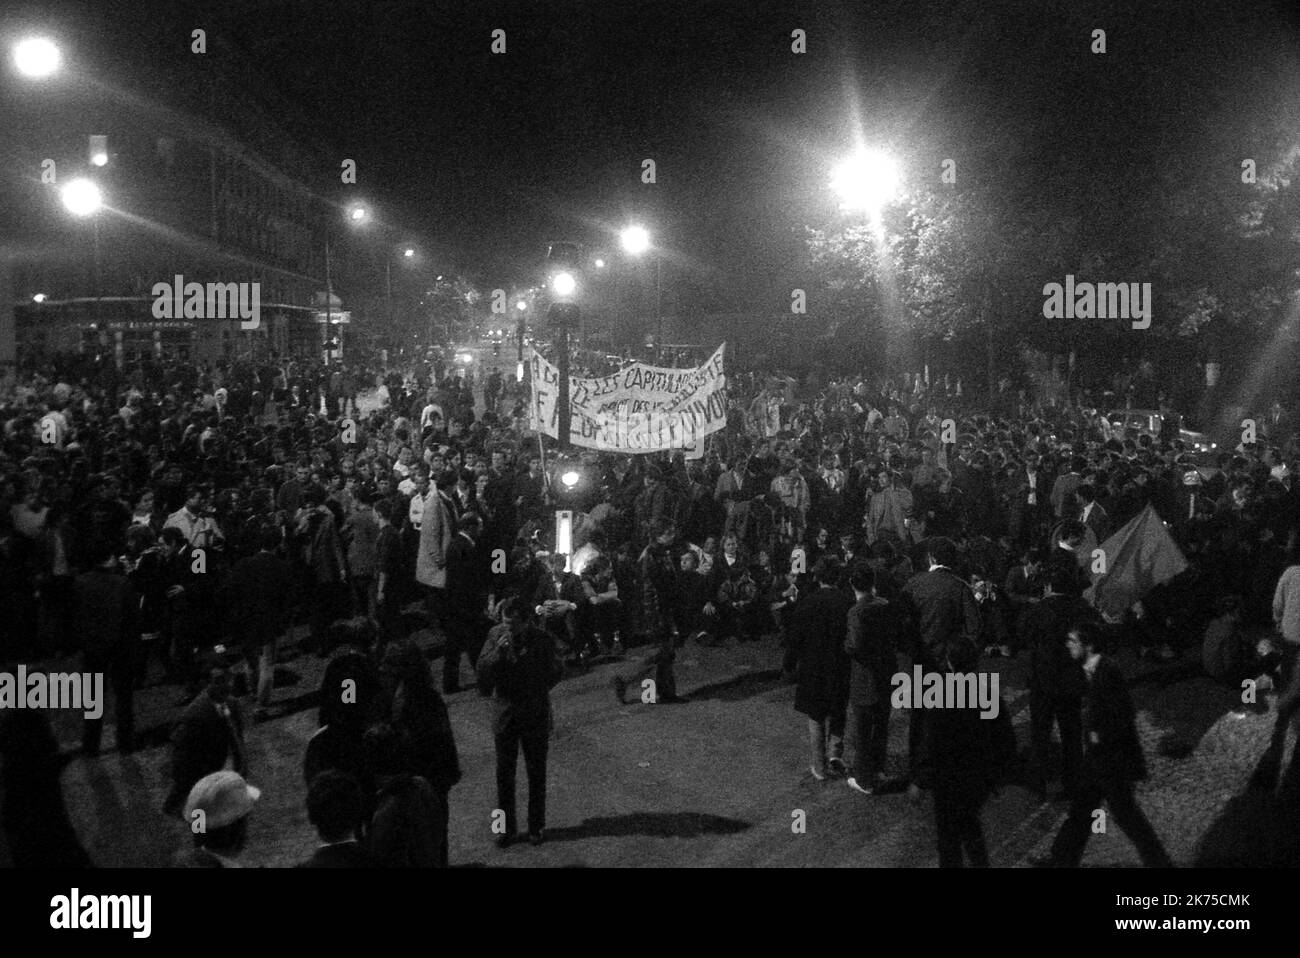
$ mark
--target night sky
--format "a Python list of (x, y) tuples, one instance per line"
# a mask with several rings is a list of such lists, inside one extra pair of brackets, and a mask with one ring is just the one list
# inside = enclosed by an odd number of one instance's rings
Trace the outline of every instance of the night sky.
[[(486, 287), (530, 280), (550, 239), (577, 239), (597, 248), (616, 248), (615, 230), (634, 219), (650, 227), (693, 306), (718, 310), (770, 307), (786, 302), (802, 229), (834, 217), (829, 171), (860, 136), (899, 155), (906, 178), (937, 177), (941, 159), (953, 155), (971, 175), (1000, 179), (1009, 204), (1034, 185), (1036, 164), (1057, 163), (1064, 152), (1082, 164), (1160, 162), (1161, 151), (1192, 150), (1206, 121), (1268, 91), (1204, 81), (1271, 60), (1294, 62), (1294, 13), (1284, 19), (1281, 5), (1180, 2), (1018, 3), (858, 2), (586, 2), (277, 2), (131, 3), (43, 4), (41, 9), (126, 83), (163, 62), (186, 69), (191, 28), (224, 34), (261, 63), (268, 78), (294, 106), (285, 128), (307, 131), (322, 152), (359, 161), (358, 195)], [(1092, 26), (1107, 27), (1111, 53), (1093, 58), (1087, 48)], [(506, 55), (488, 52), (494, 28), (507, 30)], [(640, 162), (656, 160), (658, 184), (640, 183)], [(790, 33), (807, 30), (808, 53), (792, 55)], [(321, 194), (342, 197), (338, 183), (322, 182)]]

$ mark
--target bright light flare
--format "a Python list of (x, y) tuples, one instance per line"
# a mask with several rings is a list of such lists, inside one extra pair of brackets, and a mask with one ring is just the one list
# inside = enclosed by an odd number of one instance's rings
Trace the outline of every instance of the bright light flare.
[(576, 486), (580, 479), (580, 474), (575, 470), (570, 469), (564, 472), (561, 476), (561, 481), (565, 488), (571, 490)]
[(407, 258), (413, 258), (415, 254), (415, 250), (412, 248), (408, 248), (404, 250), (403, 256)]
[(642, 226), (630, 226), (623, 230), (621, 236), (621, 242), (624, 250), (632, 255), (639, 255), (650, 248), (650, 237), (648, 231)]
[(39, 304), (44, 302), (47, 298), (47, 294), (42, 293), (34, 294), (32, 298), (35, 303)]
[(566, 271), (562, 271), (555, 274), (551, 282), (552, 291), (558, 296), (563, 297), (571, 296), (576, 289), (577, 283), (573, 274)]
[(349, 219), (355, 223), (359, 223), (365, 220), (368, 215), (367, 209), (361, 205), (355, 205), (349, 209), (348, 215)]
[(527, 304), (524, 300), (520, 300), (516, 302), (516, 307), (519, 311), (523, 311), (527, 309)]
[(832, 187), (839, 196), (845, 209), (865, 211), (876, 213), (896, 196), (899, 184), (899, 176), (896, 163), (887, 155), (878, 151), (863, 151), (835, 168), (831, 183)]
[(83, 178), (79, 178), (71, 181), (64, 186), (61, 192), (62, 200), (66, 209), (74, 215), (81, 217), (92, 215), (102, 207), (102, 197), (99, 187), (92, 181)]
[(15, 66), (22, 75), (31, 78), (43, 78), (56, 72), (61, 64), (61, 53), (53, 41), (43, 37), (35, 37), (22, 40), (14, 46), (13, 57)]

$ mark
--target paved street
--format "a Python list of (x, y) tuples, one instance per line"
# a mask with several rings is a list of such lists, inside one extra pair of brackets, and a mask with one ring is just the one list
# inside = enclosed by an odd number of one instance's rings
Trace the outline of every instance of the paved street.
[[(935, 866), (931, 811), (899, 794), (862, 797), (838, 781), (815, 782), (807, 771), (804, 720), (793, 711), (793, 687), (781, 680), (775, 640), (724, 649), (687, 647), (679, 654), (679, 685), (690, 701), (671, 705), (615, 704), (608, 685), (615, 663), (566, 679), (554, 694), (557, 726), (551, 749), (547, 844), (499, 851), (491, 845), (490, 816), (495, 803), (493, 752), (487, 705), (472, 688), (451, 698), (449, 705), (466, 777), (452, 792), (451, 859), (455, 865), (554, 866)], [(1139, 724), (1152, 773), (1138, 794), (1175, 861), (1188, 866), (1209, 853), (1234, 864), (1267, 864), (1288, 853), (1259, 821), (1276, 812), (1270, 800), (1243, 796), (1244, 786), (1268, 743), (1272, 714), (1232, 715), (1230, 696), (1178, 664), (1140, 677), (1133, 693), (1140, 706)], [(165, 722), (176, 716), (174, 688), (146, 690), (140, 700), (148, 747), (125, 759), (110, 751), (96, 760), (73, 759), (64, 774), (64, 794), (91, 857), (101, 864), (164, 866), (187, 836), (183, 827), (159, 812), (166, 789)], [(303, 807), (301, 756), (316, 723), (310, 695), (324, 666), (320, 659), (306, 655), (287, 663), (299, 680), (276, 693), (298, 711), (254, 727), (249, 737), (253, 781), (264, 793), (252, 823), (248, 861), (266, 866), (287, 866), (306, 856), (315, 841)], [(983, 817), (995, 866), (1017, 866), (1043, 853), (1064, 813), (1064, 805), (1039, 805), (1024, 789), (1012, 785), (988, 804)], [(1117, 828), (1090, 841), (1085, 866), (1136, 866), (1136, 852)], [(1020, 661), (1003, 662), (1003, 687), (1022, 748), (1029, 740)], [(908, 718), (897, 713), (891, 727), (890, 772), (902, 772)], [(63, 712), (59, 732), (65, 748), (76, 747), (79, 720)], [(806, 832), (791, 828), (801, 810)]]

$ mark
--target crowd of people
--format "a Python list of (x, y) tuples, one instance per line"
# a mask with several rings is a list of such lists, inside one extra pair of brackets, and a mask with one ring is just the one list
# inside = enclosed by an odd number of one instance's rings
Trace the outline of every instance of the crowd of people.
[[(970, 712), (912, 712), (904, 772), (887, 776), (890, 680), (904, 660), (941, 673), (974, 671), (991, 656), (1030, 659), (1031, 785), (1046, 800), (1057, 776), (1072, 807), (1052, 861), (1076, 864), (1087, 837), (1086, 816), (1103, 796), (1152, 865), (1168, 861), (1131, 791), (1144, 769), (1128, 693), (1109, 653), (1127, 647), (1155, 661), (1195, 657), (1223, 684), (1277, 683), (1284, 716), (1295, 709), (1294, 661), (1300, 646), (1300, 446), (1280, 406), (1261, 416), (1255, 440), (1206, 455), (1171, 433), (1146, 434), (1115, 428), (1085, 391), (1066, 404), (974, 396), (946, 378), (794, 378), (760, 370), (730, 375), (728, 423), (696, 461), (679, 452), (632, 456), (583, 450), (561, 454), (529, 428), (527, 386), (495, 373), (481, 381), (426, 362), (401, 371), (293, 363), (202, 365), (145, 361), (121, 369), (78, 356), (25, 368), (0, 405), (0, 603), (8, 619), (0, 660), (33, 662), (75, 652), (111, 682), (118, 751), (134, 750), (133, 691), (145, 684), (174, 684), (185, 712), (175, 726), (168, 814), (207, 818), (184, 863), (216, 867), (236, 863), (258, 795), (247, 779), (246, 734), (277, 713), (274, 676), (288, 637), (302, 631), (300, 649), (329, 658), (320, 692), (320, 727), (304, 755), (305, 805), (323, 843), (308, 865), (446, 865), (450, 791), (462, 775), (444, 697), (461, 692), (464, 660), (494, 707), (500, 846), (517, 842), (516, 765), (522, 749), (529, 788), (526, 837), (544, 842), (551, 691), (567, 674), (643, 651), (611, 679), (617, 702), (680, 700), (672, 663), (685, 642), (721, 646), (779, 635), (798, 710), (809, 721), (810, 775), (871, 795), (895, 786), (933, 792), (941, 865), (987, 864), (978, 809), (1017, 763), (1009, 722), (978, 722)], [(1102, 618), (1083, 599), (1094, 549), (1150, 506), (1169, 529), (1188, 565), (1119, 614)], [(29, 768), (50, 756), (48, 736), (3, 735), (5, 768)], [(413, 633), (429, 625), (442, 637), (441, 688)], [(575, 512), (572, 555), (556, 551), (555, 509)], [(86, 720), (83, 752), (99, 753), (102, 721)]]

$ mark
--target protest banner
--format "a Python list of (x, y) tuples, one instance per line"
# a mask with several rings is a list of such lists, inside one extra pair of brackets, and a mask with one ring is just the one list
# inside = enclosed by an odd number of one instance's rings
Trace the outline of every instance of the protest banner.
[[(705, 437), (725, 427), (727, 403), (723, 345), (701, 366), (688, 368), (664, 368), (636, 362), (605, 377), (571, 377), (570, 382), (570, 443), (575, 446), (603, 451), (643, 453), (696, 447)], [(535, 353), (531, 361), (532, 400), (530, 406), (530, 426), (554, 438), (558, 438), (558, 368)]]

